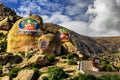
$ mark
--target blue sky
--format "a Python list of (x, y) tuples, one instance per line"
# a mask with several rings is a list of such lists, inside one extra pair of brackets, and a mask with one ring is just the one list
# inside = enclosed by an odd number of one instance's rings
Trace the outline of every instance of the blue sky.
[(91, 36), (116, 36), (120, 35), (120, 23), (119, 25), (120, 19), (120, 15), (119, 17), (120, 9), (120, 0), (0, 0), (2, 2), (7, 6), (14, 9), (17, 13), (19, 15), (25, 17), (28, 10), (31, 10), (32, 14), (37, 14), (41, 16), (43, 18), (44, 22), (48, 22), (53, 23), (60, 25), (61, 25), (74, 31), (80, 34)]

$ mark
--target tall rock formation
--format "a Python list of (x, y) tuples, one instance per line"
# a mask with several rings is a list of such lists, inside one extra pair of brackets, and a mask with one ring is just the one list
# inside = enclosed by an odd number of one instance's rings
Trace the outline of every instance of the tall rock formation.
[(38, 38), (43, 34), (40, 28), (41, 28), (43, 23), (42, 18), (36, 15), (32, 16), (31, 16), (24, 18), (23, 18), (19, 20), (14, 24), (12, 28), (9, 32), (7, 42), (8, 40), (7, 51), (8, 52), (15, 52), (24, 51), (29, 47), (34, 48), (32, 49), (38, 48)]
[(15, 11), (14, 10), (9, 8), (5, 6), (4, 5), (4, 4), (0, 2), (0, 30), (2, 30), (9, 31), (14, 23), (17, 22), (15, 21), (21, 18), (21, 17), (17, 15)]

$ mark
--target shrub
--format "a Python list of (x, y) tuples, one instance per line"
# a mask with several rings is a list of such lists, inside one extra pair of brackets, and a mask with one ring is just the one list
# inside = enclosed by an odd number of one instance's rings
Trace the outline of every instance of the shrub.
[(117, 69), (116, 69), (111, 65), (107, 65), (106, 67), (106, 71), (117, 71)]
[(103, 75), (99, 77), (98, 76), (98, 80), (120, 80), (120, 76), (114, 75), (104, 74), (106, 75)]
[(34, 74), (32, 80), (37, 80), (41, 74), (41, 73), (38, 68), (34, 68), (33, 66), (32, 70), (34, 70)]
[(66, 59), (66, 55), (62, 55), (61, 57), (62, 59)]
[(97, 79), (94, 75), (82, 74), (77, 75), (79, 76), (69, 79), (72, 80), (97, 80)]
[(7, 36), (2, 33), (0, 33), (0, 40), (1, 40)]
[(70, 53), (68, 53), (66, 57), (68, 59), (72, 59), (76, 57), (76, 54)]
[(5, 52), (7, 48), (7, 41), (2, 41), (0, 44), (1, 52)]
[(10, 72), (9, 71), (8, 75), (13, 78), (17, 76), (19, 71), (22, 69), (20, 68), (12, 68)]
[(70, 59), (68, 62), (69, 65), (77, 65), (77, 64), (76, 60), (74, 60)]
[(62, 68), (58, 67), (49, 67), (48, 70), (48, 76), (49, 74), (48, 79), (51, 80), (60, 80), (68, 77), (68, 75), (64, 72)]
[(48, 54), (46, 55), (50, 62), (53, 62), (55, 59), (55, 54)]

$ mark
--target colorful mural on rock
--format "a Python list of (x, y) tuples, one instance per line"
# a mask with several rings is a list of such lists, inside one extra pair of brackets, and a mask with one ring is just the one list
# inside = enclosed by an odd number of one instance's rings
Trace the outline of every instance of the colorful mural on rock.
[(42, 32), (40, 32), (39, 27), (39, 25), (37, 21), (30, 18), (26, 19), (20, 22), (19, 25), (19, 33), (29, 34), (28, 33), (34, 34), (38, 33), (36, 34), (42, 34)]
[(46, 49), (49, 43), (49, 41), (45, 39), (41, 39), (40, 42), (40, 48), (45, 49)]
[(64, 28), (63, 27), (60, 31), (60, 39), (63, 41), (69, 41), (70, 35), (68, 30)]

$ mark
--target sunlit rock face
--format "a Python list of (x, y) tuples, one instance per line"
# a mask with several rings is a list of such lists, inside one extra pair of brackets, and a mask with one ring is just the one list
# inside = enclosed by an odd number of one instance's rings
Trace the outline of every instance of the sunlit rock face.
[(61, 42), (58, 36), (57, 36), (53, 34), (49, 33), (50, 34), (46, 34), (40, 37), (38, 43), (40, 44), (38, 44), (40, 52), (40, 53), (44, 54), (48, 53), (46, 54), (52, 54), (53, 53), (57, 55), (59, 55), (61, 52)]
[(71, 42), (64, 42), (66, 43), (62, 44), (63, 48), (63, 51), (66, 53), (72, 53), (76, 52), (76, 48), (77, 49)]
[(7, 52), (15, 52), (24, 51), (29, 47), (34, 48), (32, 49), (38, 48), (38, 38), (42, 35), (43, 35), (41, 28), (42, 28), (43, 23), (42, 18), (36, 15), (32, 16), (31, 16), (24, 18), (20, 19), (17, 21), (16, 22), (11, 29), (8, 34), (8, 38), (7, 41), (8, 43), (7, 48)]

